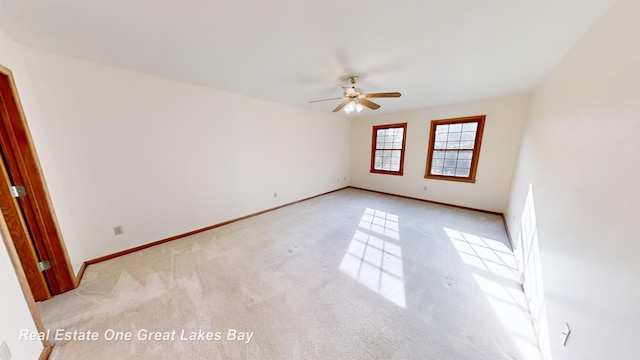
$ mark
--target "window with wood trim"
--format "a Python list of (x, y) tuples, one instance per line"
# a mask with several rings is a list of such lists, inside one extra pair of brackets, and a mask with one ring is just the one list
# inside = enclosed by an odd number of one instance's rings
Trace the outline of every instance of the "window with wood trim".
[(403, 168), (406, 138), (407, 123), (401, 123), (397, 124), (373, 126), (371, 162), (370, 172), (395, 175), (403, 175)]
[(475, 182), (485, 118), (485, 115), (460, 118), (433, 120), (431, 124), (425, 178), (470, 182)]

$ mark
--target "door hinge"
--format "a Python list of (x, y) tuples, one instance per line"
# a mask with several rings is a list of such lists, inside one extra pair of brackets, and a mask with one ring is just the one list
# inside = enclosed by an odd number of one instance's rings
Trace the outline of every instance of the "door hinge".
[(16, 198), (22, 197), (28, 195), (24, 186), (20, 186), (14, 185), (15, 186), (11, 186), (10, 189), (12, 196)]
[(51, 264), (49, 260), (44, 260), (46, 261), (42, 261), (37, 264), (38, 270), (41, 272), (51, 269)]

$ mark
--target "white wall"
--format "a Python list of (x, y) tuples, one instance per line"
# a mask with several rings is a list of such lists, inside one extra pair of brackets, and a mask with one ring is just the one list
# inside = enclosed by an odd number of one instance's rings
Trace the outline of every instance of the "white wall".
[[(532, 186), (535, 205), (546, 311), (549, 327), (549, 350), (554, 359), (640, 359), (638, 340), (640, 332), (640, 287), (637, 282), (640, 274), (638, 223), (638, 205), (640, 201), (640, 169), (638, 139), (640, 130), (640, 2), (620, 1), (593, 27), (533, 93), (512, 190), (507, 216), (514, 239), (520, 232), (520, 220), (528, 188)], [(563, 348), (561, 332), (566, 321), (572, 329), (572, 335)]]
[[(1, 238), (0, 253), (0, 306), (0, 344), (6, 340), (14, 359), (37, 359), (43, 347), (42, 343), (38, 341), (19, 341), (18, 337), (21, 330), (36, 331), (35, 325), (25, 301), (25, 297), (20, 286), (3, 240)], [(17, 86), (21, 88), (23, 78), (21, 52), (19, 47), (0, 30), (0, 64), (13, 70)], [(0, 221), (0, 226), (4, 226), (4, 221)]]
[(37, 359), (43, 349), (43, 345), (41, 341), (37, 341), (19, 340), (19, 336), (22, 330), (33, 332), (37, 331), (35, 325), (13, 267), (5, 247), (3, 243), (0, 247), (0, 285), (2, 288), (0, 299), (0, 345), (5, 340), (14, 359)]
[[(36, 147), (41, 161), (73, 267), (77, 270), (83, 261), (197, 229), (345, 186), (349, 165), (349, 121), (336, 115), (317, 113), (184, 83), (36, 50), (24, 49), (25, 62), (41, 115), (28, 118)], [(124, 235), (114, 236), (112, 227), (123, 225)]]
[[(18, 46), (0, 30), (0, 63), (13, 71), (22, 103), (73, 267), (77, 271), (83, 261), (197, 229), (349, 185), (349, 121), (333, 114), (322, 114), (241, 96)], [(7, 340), (15, 358), (36, 358), (43, 346), (38, 342), (15, 342), (20, 329), (36, 330), (8, 257), (0, 251), (0, 267), (3, 290), (0, 311), (0, 341)], [(116, 225), (123, 225), (125, 234), (116, 237), (111, 228)]]
[[(357, 187), (485, 210), (499, 212), (504, 212), (506, 208), (528, 99), (526, 95), (513, 96), (438, 107), (414, 111), (354, 118), (352, 123), (351, 140), (352, 145), (351, 160), (351, 185)], [(468, 183), (428, 179), (424, 178), (430, 126), (432, 120), (478, 115), (486, 114), (485, 126), (475, 183)], [(399, 176), (370, 173), (372, 125), (408, 122), (404, 170), (404, 176)], [(423, 191), (426, 184), (427, 192)]]

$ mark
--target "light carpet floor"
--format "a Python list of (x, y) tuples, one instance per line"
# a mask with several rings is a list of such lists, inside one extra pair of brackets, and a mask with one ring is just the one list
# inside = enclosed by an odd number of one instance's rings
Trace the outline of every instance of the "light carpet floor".
[[(346, 189), (88, 267), (79, 288), (38, 304), (43, 320), (55, 345), (50, 360), (102, 359), (540, 359), (522, 288), (501, 218), (497, 216), (359, 190)], [(98, 340), (77, 340), (88, 331), (95, 332)], [(55, 332), (66, 332), (70, 339), (55, 340)], [(158, 332), (164, 339), (148, 339), (150, 332)]]

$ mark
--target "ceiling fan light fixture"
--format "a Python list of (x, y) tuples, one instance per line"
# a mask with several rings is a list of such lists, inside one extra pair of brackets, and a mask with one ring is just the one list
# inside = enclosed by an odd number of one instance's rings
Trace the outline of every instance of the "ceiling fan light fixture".
[(350, 100), (346, 106), (344, 108), (345, 113), (349, 114), (350, 113), (355, 112), (360, 113), (364, 108), (364, 106), (357, 101), (359, 100)]
[(355, 104), (354, 101), (349, 101), (347, 105), (344, 108), (345, 113), (349, 114), (356, 110)]

